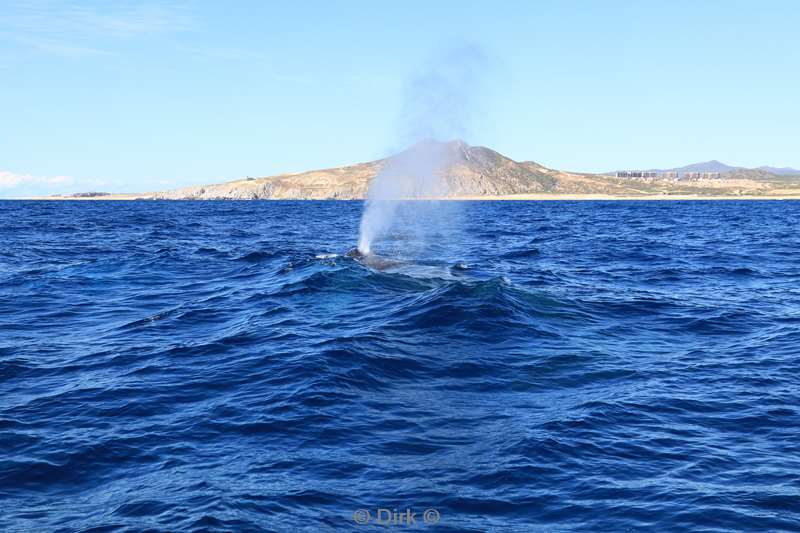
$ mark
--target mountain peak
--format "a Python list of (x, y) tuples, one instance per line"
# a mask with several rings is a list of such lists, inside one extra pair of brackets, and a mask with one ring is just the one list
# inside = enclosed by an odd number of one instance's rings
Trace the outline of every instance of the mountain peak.
[(440, 149), (463, 150), (470, 148), (470, 145), (461, 139), (453, 139), (444, 141), (430, 137), (426, 137), (414, 143), (402, 152), (421, 150), (436, 150)]
[(738, 168), (726, 164), (718, 160), (714, 159), (709, 161), (691, 164), (690, 165), (670, 170), (682, 172), (728, 172)]
[(472, 146), (463, 140), (457, 139), (442, 141), (431, 138), (426, 138), (417, 142), (401, 152), (389, 157), (390, 160), (403, 159), (407, 157), (416, 158), (435, 158), (450, 164), (455, 164), (478, 160), (496, 160), (504, 157), (488, 148), (477, 146)]

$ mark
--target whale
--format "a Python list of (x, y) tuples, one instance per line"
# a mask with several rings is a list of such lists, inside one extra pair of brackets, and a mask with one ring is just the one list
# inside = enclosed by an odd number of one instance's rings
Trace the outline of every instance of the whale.
[(405, 263), (395, 260), (388, 259), (377, 255), (373, 253), (363, 253), (357, 248), (353, 248), (346, 253), (345, 256), (351, 258), (368, 267), (378, 270), (383, 270), (404, 265)]

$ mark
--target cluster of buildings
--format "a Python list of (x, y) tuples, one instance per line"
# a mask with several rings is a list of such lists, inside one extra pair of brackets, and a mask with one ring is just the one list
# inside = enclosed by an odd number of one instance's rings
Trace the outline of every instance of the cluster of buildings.
[(685, 179), (695, 180), (704, 179), (722, 179), (721, 172), (686, 172), (668, 171), (664, 172), (650, 171), (616, 171), (616, 177), (624, 178), (647, 179), (670, 179), (674, 180)]
[(618, 171), (616, 174), (617, 177), (630, 178), (654, 178), (658, 177), (658, 173), (653, 171)]
[(721, 179), (722, 176), (720, 172), (685, 172), (682, 177), (688, 179)]

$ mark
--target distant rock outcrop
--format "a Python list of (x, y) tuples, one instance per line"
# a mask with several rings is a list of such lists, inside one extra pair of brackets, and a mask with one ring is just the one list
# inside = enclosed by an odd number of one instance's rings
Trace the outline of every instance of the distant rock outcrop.
[(112, 193), (104, 192), (79, 192), (66, 196), (72, 198), (94, 198), (108, 196)]

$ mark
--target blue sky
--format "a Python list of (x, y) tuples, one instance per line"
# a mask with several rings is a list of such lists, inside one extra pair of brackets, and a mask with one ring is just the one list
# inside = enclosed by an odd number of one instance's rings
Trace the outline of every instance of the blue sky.
[(800, 6), (795, 2), (680, 1), (360, 2), (73, 2), (0, 0), (0, 197), (87, 190), (141, 191), (342, 165), (382, 157), (400, 145), (409, 84), (450, 50), (469, 45), (488, 57), (469, 103), (467, 142), (489, 146), (517, 160), (533, 160), (555, 168), (589, 171), (642, 167), (669, 167), (713, 158), (742, 166), (800, 166)]

